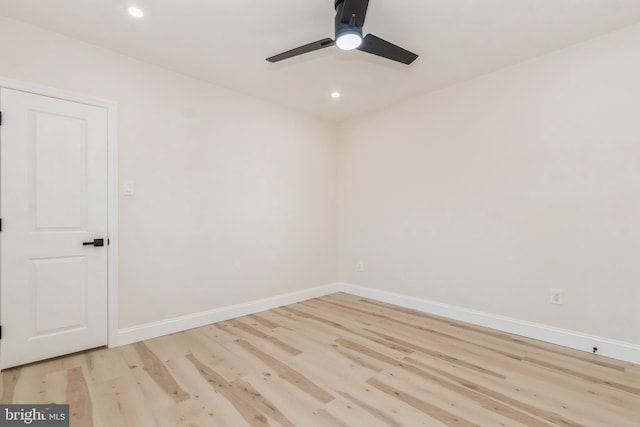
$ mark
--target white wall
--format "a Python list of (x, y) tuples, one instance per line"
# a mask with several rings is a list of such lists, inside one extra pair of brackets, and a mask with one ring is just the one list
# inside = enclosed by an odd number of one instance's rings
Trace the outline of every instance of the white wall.
[[(337, 134), (331, 124), (131, 59), (106, 50), (0, 17), (0, 75), (114, 100), (119, 103), (119, 178), (136, 182), (136, 197), (120, 197), (120, 328), (132, 326), (335, 282), (339, 255), (341, 279), (347, 282), (640, 344), (640, 286), (635, 282), (640, 275), (640, 159), (640, 54), (640, 27), (634, 27), (344, 123)], [(564, 288), (566, 302), (561, 306), (549, 305), (549, 287)], [(365, 261), (365, 272), (355, 273), (355, 261)], [(336, 175), (339, 180), (339, 197), (336, 201)], [(340, 143), (336, 164), (336, 138)]]
[[(340, 128), (339, 171), (340, 278), (346, 282), (633, 343), (640, 342), (640, 199), (640, 25), (629, 28), (345, 123)], [(550, 305), (548, 292), (551, 287), (564, 289), (564, 305)], [(365, 272), (354, 271), (357, 260), (365, 262)]]
[(237, 93), (176, 74), (94, 46), (0, 17), (0, 76), (26, 81), (114, 100), (119, 104), (119, 179), (136, 181), (135, 197), (120, 197), (119, 324), (121, 328), (170, 318), (335, 282), (337, 277), (335, 129), (333, 125)]

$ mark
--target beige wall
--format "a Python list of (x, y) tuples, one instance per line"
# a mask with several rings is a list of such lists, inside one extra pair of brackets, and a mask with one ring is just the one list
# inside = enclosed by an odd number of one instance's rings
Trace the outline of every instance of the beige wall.
[[(333, 125), (92, 46), (0, 17), (0, 75), (115, 100), (119, 105), (119, 178), (136, 182), (136, 196), (120, 198), (120, 327), (132, 326), (335, 282), (339, 255), (341, 279), (347, 282), (640, 344), (640, 286), (635, 282), (640, 275), (640, 190), (640, 56), (640, 27), (634, 27), (342, 124), (337, 133)], [(564, 288), (565, 304), (557, 307), (548, 302), (550, 287)], [(355, 262), (364, 261), (365, 272), (355, 272)]]
[[(340, 278), (346, 282), (639, 344), (640, 341), (640, 199), (640, 28), (636, 26), (344, 123), (340, 129), (339, 170)], [(563, 288), (565, 304), (558, 306), (549, 303), (549, 288)], [(365, 262), (365, 272), (355, 272), (358, 260)]]
[(136, 181), (135, 197), (120, 197), (119, 326), (126, 327), (230, 305), (335, 282), (337, 277), (335, 130), (333, 125), (218, 87), (210, 85), (83, 43), (0, 17), (0, 76), (26, 81), (114, 100), (119, 104), (119, 179)]

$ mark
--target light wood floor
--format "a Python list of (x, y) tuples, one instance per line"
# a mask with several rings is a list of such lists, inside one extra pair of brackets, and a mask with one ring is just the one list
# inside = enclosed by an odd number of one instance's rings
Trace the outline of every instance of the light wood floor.
[(72, 426), (84, 427), (97, 426), (217, 426), (230, 427), (253, 426), (461, 426), (596, 426), (611, 427), (640, 426), (640, 366), (558, 347), (344, 294), (333, 295), (119, 348), (95, 350), (4, 371), (1, 376), (1, 403), (71, 403)]

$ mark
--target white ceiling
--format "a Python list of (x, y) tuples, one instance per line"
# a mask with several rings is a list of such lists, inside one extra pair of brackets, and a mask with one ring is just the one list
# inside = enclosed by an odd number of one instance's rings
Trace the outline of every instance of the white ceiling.
[[(213, 83), (330, 119), (344, 118), (378, 108), (525, 60), (640, 21), (640, 0), (370, 0), (364, 33), (373, 33), (420, 55), (417, 61), (408, 66), (357, 51), (345, 52), (333, 47), (274, 64), (268, 63), (264, 58), (292, 48), (333, 35), (333, 0), (0, 0), (0, 14), (36, 25)], [(144, 9), (146, 16), (140, 21), (128, 16), (126, 10), (132, 4)], [(329, 95), (336, 88), (344, 95), (338, 100), (331, 99)]]

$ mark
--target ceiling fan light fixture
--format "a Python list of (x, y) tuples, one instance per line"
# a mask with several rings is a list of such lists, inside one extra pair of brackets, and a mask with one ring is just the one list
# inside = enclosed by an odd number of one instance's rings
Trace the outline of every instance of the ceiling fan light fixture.
[(358, 31), (354, 30), (352, 31), (345, 31), (339, 34), (336, 39), (336, 46), (343, 50), (352, 50), (358, 48), (362, 42), (362, 36)]

